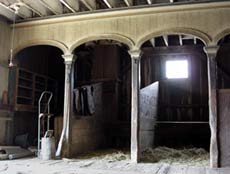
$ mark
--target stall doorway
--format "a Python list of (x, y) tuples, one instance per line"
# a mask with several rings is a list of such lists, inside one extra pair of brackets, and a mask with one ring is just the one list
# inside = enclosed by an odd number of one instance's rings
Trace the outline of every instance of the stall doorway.
[[(10, 69), (10, 80), (9, 84), (10, 92), (10, 102), (14, 109), (14, 141), (15, 145), (19, 145), (24, 147), (33, 146), (37, 146), (38, 124), (38, 101), (40, 96), (43, 91), (50, 91), (53, 93), (53, 97), (51, 101), (50, 110), (53, 115), (50, 121), (50, 129), (54, 130), (54, 117), (62, 117), (63, 113), (64, 84), (64, 65), (62, 57), (62, 51), (58, 48), (52, 46), (44, 45), (40, 45), (38, 46), (33, 46), (25, 48), (17, 53), (14, 59), (14, 64), (15, 66)], [(18, 143), (16, 140), (18, 136), (23, 137), (23, 145)], [(43, 136), (45, 132), (45, 127), (44, 125), (41, 131), (43, 131), (41, 136)], [(45, 106), (41, 108), (45, 109)]]
[[(210, 132), (209, 124), (208, 101), (207, 60), (206, 56), (203, 50), (204, 45), (202, 41), (192, 36), (184, 35), (168, 35), (166, 36), (160, 36), (152, 39), (143, 44), (142, 49), (144, 54), (141, 61), (141, 99), (143, 98), (142, 91), (150, 90), (148, 96), (152, 96), (153, 100), (149, 105), (153, 106), (154, 115), (141, 113), (140, 119), (141, 123), (140, 133), (146, 135), (141, 141), (142, 161), (165, 162), (194, 165), (200, 165), (209, 166), (209, 160)], [(151, 118), (151, 125), (145, 123), (147, 118)], [(141, 109), (145, 111), (146, 107), (141, 102)], [(155, 83), (155, 89), (152, 88)], [(151, 144), (148, 142), (151, 138)]]
[(73, 148), (72, 153), (73, 157), (80, 158), (83, 156), (87, 158), (99, 157), (102, 158), (109, 155), (112, 159), (117, 153), (121, 153), (128, 159), (130, 155), (130, 139), (131, 97), (130, 89), (131, 83), (131, 69), (130, 58), (127, 51), (129, 49), (124, 45), (118, 42), (110, 40), (98, 40), (88, 42), (78, 47), (73, 51), (77, 58), (74, 67), (74, 87), (73, 91), (74, 95), (74, 104), (73, 113), (74, 117), (72, 133)]

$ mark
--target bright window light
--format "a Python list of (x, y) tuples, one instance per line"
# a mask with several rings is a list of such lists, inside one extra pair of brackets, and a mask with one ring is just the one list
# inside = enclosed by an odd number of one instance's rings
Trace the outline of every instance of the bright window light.
[(166, 61), (166, 76), (168, 79), (179, 78), (188, 78), (188, 61), (186, 60), (170, 60)]

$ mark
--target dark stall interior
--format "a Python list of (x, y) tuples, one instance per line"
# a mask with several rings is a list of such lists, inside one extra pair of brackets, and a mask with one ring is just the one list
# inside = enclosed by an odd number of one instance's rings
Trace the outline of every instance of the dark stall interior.
[[(77, 154), (86, 152), (90, 150), (101, 149), (107, 149), (116, 148), (120, 149), (129, 148), (130, 144), (130, 110), (131, 105), (130, 102), (131, 98), (130, 93), (130, 67), (131, 69), (130, 58), (127, 51), (127, 47), (117, 42), (108, 40), (100, 40), (98, 41), (93, 41), (82, 45), (75, 49), (74, 53), (77, 57), (74, 69), (74, 91), (73, 89), (74, 97), (73, 112), (74, 118), (72, 132), (72, 140), (75, 147), (72, 153)], [(86, 95), (91, 95), (92, 99), (86, 97)]]
[(191, 36), (179, 35), (168, 35), (167, 37), (163, 36), (157, 37), (143, 44), (142, 49), (144, 53), (141, 62), (141, 84), (142, 90), (155, 82), (159, 82), (159, 91), (157, 101), (157, 113), (154, 119), (153, 128), (154, 134), (153, 147), (164, 146), (172, 148), (183, 148), (188, 147), (203, 148), (209, 151), (210, 141), (209, 114), (208, 111), (208, 92), (207, 69), (207, 59), (203, 49), (204, 44), (198, 39)]
[(219, 129), (218, 136), (219, 138), (220, 160), (219, 162), (221, 167), (226, 167), (230, 165), (229, 158), (230, 154), (229, 150), (230, 142), (228, 136), (229, 138), (230, 126), (229, 128), (230, 123), (230, 119), (229, 115), (230, 111), (229, 109), (230, 107), (229, 103), (230, 103), (230, 54), (230, 35), (227, 35), (219, 41), (219, 49), (216, 60), (217, 62), (217, 80), (218, 90), (217, 94), (218, 102), (217, 104), (218, 108), (218, 125)]
[[(54, 130), (54, 117), (62, 115), (63, 111), (64, 79), (64, 65), (63, 60), (61, 56), (63, 54), (61, 50), (55, 47), (51, 46), (42, 45), (40, 46), (36, 46), (28, 47), (22, 50), (16, 54), (14, 63), (16, 66), (11, 69), (10, 73), (10, 77), (9, 96), (10, 102), (14, 107), (14, 138), (22, 135), (25, 146), (33, 146), (37, 145), (38, 125), (38, 101), (40, 96), (43, 91), (50, 91), (54, 94), (50, 104), (50, 113), (53, 114), (50, 121), (50, 129)], [(42, 100), (41, 112), (44, 112), (45, 108), (45, 104), (48, 96), (45, 96), (45, 99)], [(42, 127), (42, 134), (44, 135), (46, 127)], [(18, 144), (14, 140), (14, 144)]]

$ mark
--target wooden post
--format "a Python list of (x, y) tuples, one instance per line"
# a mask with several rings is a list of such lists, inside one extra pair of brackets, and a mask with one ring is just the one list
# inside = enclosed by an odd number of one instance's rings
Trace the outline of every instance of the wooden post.
[(71, 104), (72, 103), (71, 100), (72, 96), (71, 91), (72, 84), (71, 77), (71, 71), (74, 64), (74, 56), (73, 54), (70, 54), (66, 55), (61, 56), (64, 58), (65, 64), (65, 82), (64, 101), (64, 106), (63, 125), (64, 129), (65, 127), (64, 136), (64, 143), (63, 156), (66, 157), (70, 157), (71, 138), (71, 122), (72, 117), (70, 115), (72, 107)]
[(211, 132), (210, 151), (210, 167), (213, 168), (217, 168), (219, 165), (218, 137), (218, 133), (217, 135), (218, 129), (218, 124), (217, 105), (217, 70), (216, 57), (218, 50), (219, 47), (217, 46), (206, 46), (208, 47), (204, 47), (204, 50), (207, 55), (207, 59), (208, 65), (207, 64), (208, 74), (208, 81), (209, 101), (209, 121)]
[(139, 160), (139, 102), (140, 84), (140, 65), (141, 51), (139, 50), (130, 50), (129, 53), (131, 57), (132, 61), (132, 71), (131, 69), (132, 75), (132, 84), (131, 88), (132, 92), (131, 110), (131, 161), (135, 163), (137, 163)]

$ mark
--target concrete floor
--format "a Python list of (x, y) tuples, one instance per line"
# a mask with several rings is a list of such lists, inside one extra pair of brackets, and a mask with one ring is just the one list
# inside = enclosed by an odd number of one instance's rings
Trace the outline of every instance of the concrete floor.
[(0, 161), (0, 174), (230, 174), (230, 168), (215, 169), (211, 169), (206, 167), (194, 167), (186, 165), (172, 165), (165, 163), (146, 163), (132, 164), (129, 160), (117, 161), (105, 161), (85, 159), (77, 160), (79, 159), (70, 159), (54, 160), (44, 161), (34, 157), (35, 158), (30, 158), (14, 160)]

